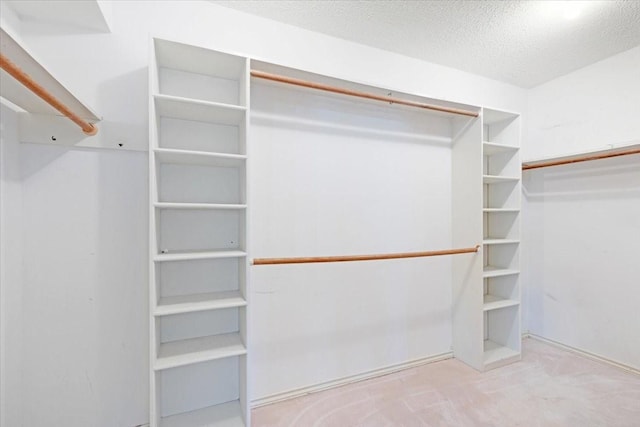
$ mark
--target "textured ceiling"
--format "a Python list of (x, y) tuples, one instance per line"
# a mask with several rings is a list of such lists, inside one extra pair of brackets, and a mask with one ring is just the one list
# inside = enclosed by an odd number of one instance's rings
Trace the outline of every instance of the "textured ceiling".
[(640, 1), (403, 1), (329, 1), (212, 1), (217, 4), (314, 31), (455, 68), (527, 88), (535, 86), (640, 44)]

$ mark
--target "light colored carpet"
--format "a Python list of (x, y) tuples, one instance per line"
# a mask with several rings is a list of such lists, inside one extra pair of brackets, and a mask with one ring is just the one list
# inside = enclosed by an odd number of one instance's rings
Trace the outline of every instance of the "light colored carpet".
[(551, 427), (640, 427), (640, 376), (602, 363), (597, 362), (532, 339), (523, 341), (523, 361), (485, 373), (479, 373), (454, 359), (421, 366), (385, 376), (254, 409), (252, 413), (252, 426), (257, 427), (329, 427), (355, 426), (368, 427), (399, 426), (496, 427), (502, 426)]

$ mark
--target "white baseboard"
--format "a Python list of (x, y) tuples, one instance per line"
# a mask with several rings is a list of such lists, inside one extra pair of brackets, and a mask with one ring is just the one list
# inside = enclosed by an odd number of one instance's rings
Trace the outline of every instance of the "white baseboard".
[[(453, 352), (448, 352), (442, 354), (426, 357), (374, 370), (359, 374), (338, 379), (284, 392), (275, 394), (251, 401), (251, 407), (254, 408), (326, 390), (361, 381), (386, 375), (410, 368), (453, 358)], [(531, 338), (579, 355), (594, 360), (640, 375), (640, 370), (630, 366), (584, 350), (563, 344), (559, 342), (545, 338), (527, 331), (522, 333), (522, 339)]]
[(534, 334), (527, 332), (525, 337), (525, 333), (522, 338), (528, 338), (540, 341), (567, 351), (575, 353), (587, 358), (604, 363), (631, 372), (640, 375), (640, 369), (627, 365), (605, 357), (574, 347)]
[(322, 391), (365, 380), (390, 374), (395, 372), (422, 365), (436, 362), (453, 358), (453, 352), (449, 352), (440, 354), (413, 360), (397, 364), (334, 380), (275, 394), (251, 401), (251, 407), (254, 408)]

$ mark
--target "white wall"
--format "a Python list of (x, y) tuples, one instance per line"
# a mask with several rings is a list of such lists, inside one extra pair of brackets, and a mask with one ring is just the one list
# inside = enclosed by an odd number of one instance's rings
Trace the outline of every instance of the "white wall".
[(145, 153), (84, 150), (21, 144), (11, 140), (15, 119), (3, 106), (2, 177), (2, 358), (2, 426), (89, 425), (93, 426), (136, 425), (147, 421), (148, 341), (146, 270), (147, 204), (147, 163)]
[[(523, 273), (525, 286), (525, 329), (536, 334), (640, 369), (640, 324), (637, 320), (637, 307), (640, 300), (640, 268), (638, 262), (640, 251), (640, 169), (638, 156), (629, 156), (567, 166), (553, 167), (524, 173)], [(640, 46), (530, 90), (528, 111), (530, 128), (524, 147), (525, 158), (537, 158), (605, 148), (610, 144), (616, 146), (640, 139)]]
[[(147, 354), (146, 247), (146, 157), (142, 153), (78, 150), (27, 145), (20, 148), (22, 205), (25, 262), (23, 286), (4, 283), (23, 296), (19, 311), (24, 315), (8, 325), (24, 343), (22, 349), (15, 347), (24, 364), (20, 390), (23, 407), (8, 426), (80, 425), (131, 426), (146, 421), (148, 377)], [(21, 22), (21, 36), (30, 49), (65, 86), (105, 118), (100, 125), (102, 135), (110, 141), (143, 150), (147, 145), (147, 67), (150, 35), (237, 53), (314, 72), (437, 98), (517, 111), (525, 110), (525, 90), (481, 77), (266, 20), (204, 2), (144, 1), (112, 2), (112, 34), (104, 34)], [(307, 383), (329, 380), (354, 372), (358, 353), (350, 353), (354, 336), (367, 337), (373, 327), (384, 329), (383, 339), (387, 339), (404, 325), (410, 325), (410, 335), (429, 318), (439, 326), (410, 336), (412, 347), (383, 355), (371, 354), (367, 369), (448, 350), (449, 342), (449, 294), (440, 286), (436, 298), (443, 306), (429, 305), (419, 318), (402, 316), (405, 302), (413, 314), (420, 310), (420, 300), (429, 300), (434, 295), (404, 296), (387, 316), (399, 316), (392, 325), (346, 324), (328, 313), (332, 326), (322, 333), (335, 335), (331, 345), (342, 346), (335, 351), (349, 358), (341, 365), (333, 362), (319, 366)], [(270, 369), (283, 368), (275, 359), (257, 359), (253, 367), (255, 386), (253, 399), (292, 385), (268, 386)], [(360, 295), (346, 295), (342, 286), (323, 289), (325, 303), (354, 299)], [(267, 288), (254, 288), (254, 313), (268, 311)], [(292, 324), (291, 312), (273, 312), (268, 324)], [(358, 269), (345, 265), (328, 276), (316, 278), (318, 283), (338, 280), (339, 269)], [(252, 351), (257, 354), (270, 352), (269, 344), (255, 340)], [(421, 268), (403, 273), (415, 280), (428, 273)], [(299, 350), (307, 353), (317, 345), (312, 336)], [(392, 287), (397, 279), (390, 270), (384, 272), (385, 281)], [(253, 327), (259, 331), (264, 320), (254, 314)], [(286, 280), (282, 285), (293, 289), (300, 283)], [(380, 307), (381, 300), (365, 302), (373, 307)], [(277, 269), (265, 274), (278, 276)], [(419, 342), (428, 337), (433, 343)], [(307, 295), (309, 305), (316, 302)], [(377, 292), (390, 299), (393, 295)]]
[[(271, 85), (256, 84), (252, 87), (251, 152), (252, 257), (323, 256), (417, 251), (451, 247), (451, 148), (442, 136), (451, 134), (449, 120), (433, 120), (422, 112), (394, 110), (386, 106), (368, 105)], [(252, 267), (251, 287), (253, 396), (260, 398), (447, 352), (451, 350), (451, 257), (440, 258)], [(429, 141), (425, 135), (441, 135)]]
[(529, 130), (522, 154), (523, 160), (535, 159), (609, 148), (613, 145), (620, 145), (640, 140), (640, 62), (640, 46), (634, 48), (534, 88), (528, 92), (528, 121)]
[(12, 110), (2, 105), (0, 109), (0, 376), (0, 426), (20, 425), (17, 421), (22, 414), (22, 389), (21, 385), (22, 367), (22, 288), (22, 205), (22, 192), (20, 180), (19, 157), (19, 145), (17, 138), (16, 116)]

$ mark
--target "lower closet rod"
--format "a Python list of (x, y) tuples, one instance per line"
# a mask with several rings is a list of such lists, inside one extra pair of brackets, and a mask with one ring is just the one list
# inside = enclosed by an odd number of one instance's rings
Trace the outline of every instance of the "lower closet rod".
[(380, 260), (406, 258), (425, 257), (445, 255), (450, 255), (468, 253), (477, 253), (481, 245), (477, 245), (474, 247), (453, 249), (432, 251), (398, 253), (363, 255), (340, 256), (318, 257), (300, 257), (278, 258), (254, 258), (252, 264), (256, 265), (295, 264), (306, 263), (340, 262), (353, 261), (361, 261)]

